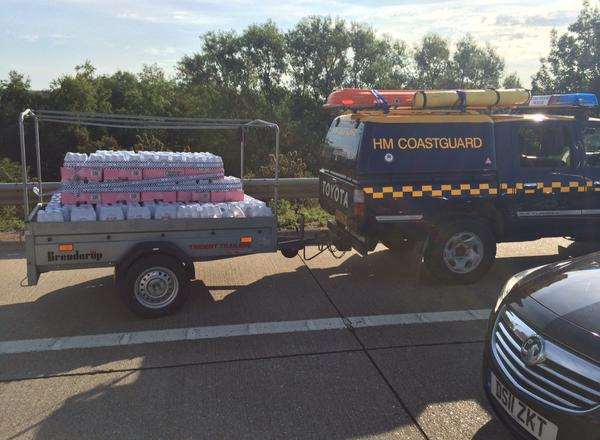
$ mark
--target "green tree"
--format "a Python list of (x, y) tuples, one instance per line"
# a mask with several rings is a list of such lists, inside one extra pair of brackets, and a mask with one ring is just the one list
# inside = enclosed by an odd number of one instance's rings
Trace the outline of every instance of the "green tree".
[(395, 41), (389, 37), (382, 38), (377, 36), (372, 27), (360, 24), (353, 23), (348, 31), (349, 37), (349, 47), (350, 51), (345, 86), (357, 88), (401, 88), (406, 85), (408, 78), (406, 45), (400, 41)]
[(182, 80), (187, 83), (211, 84), (215, 86), (238, 90), (249, 86), (249, 76), (244, 61), (241, 49), (242, 45), (241, 37), (234, 31), (226, 32), (208, 32), (202, 36), (202, 52), (189, 56), (185, 56), (179, 64), (179, 71)]
[[(12, 72), (0, 85), (0, 146), (13, 161), (19, 157), (17, 121), (18, 113), (27, 107), (74, 111), (194, 117), (251, 119), (258, 118), (276, 121), (281, 129), (281, 142), (286, 174), (312, 175), (318, 170), (321, 146), (333, 115), (321, 107), (329, 93), (340, 87), (396, 88), (496, 87), (503, 75), (503, 61), (491, 46), (480, 46), (469, 35), (460, 40), (453, 52), (448, 41), (435, 34), (428, 35), (411, 51), (401, 40), (379, 35), (369, 26), (323, 17), (306, 17), (286, 32), (282, 32), (273, 21), (252, 25), (239, 32), (214, 31), (202, 35), (199, 50), (181, 59), (176, 78), (171, 78), (157, 66), (144, 66), (139, 73), (123, 71), (100, 75), (89, 60), (76, 67), (74, 72), (57, 78), (48, 91), (33, 92), (25, 76)], [(44, 177), (55, 179), (65, 152), (77, 150), (89, 152), (99, 148), (142, 148), (210, 150), (222, 155), (228, 170), (239, 170), (238, 142), (240, 132), (188, 132), (109, 129), (100, 127), (53, 125), (50, 131), (42, 121), (42, 140), (45, 152)], [(265, 131), (253, 131), (247, 135), (246, 163), (248, 171), (255, 174), (270, 171), (273, 165), (264, 161), (272, 152), (272, 134)], [(515, 78), (509, 75), (504, 81), (513, 83)]]
[(413, 55), (415, 72), (414, 83), (415, 87), (427, 89), (436, 89), (445, 88), (448, 86), (451, 67), (450, 58), (449, 42), (436, 34), (428, 34), (422, 40), (420, 44), (416, 47)]
[(118, 71), (112, 75), (99, 78), (105, 88), (111, 91), (108, 100), (112, 111), (116, 113), (136, 113), (144, 107), (144, 100), (137, 75), (133, 73), (124, 71)]
[(480, 47), (471, 35), (468, 34), (458, 42), (450, 64), (449, 75), (449, 85), (453, 87), (464, 89), (489, 88), (497, 88), (500, 83), (500, 79), (503, 74), (505, 65), (503, 60), (492, 46), (488, 45), (484, 47)]
[(242, 53), (246, 68), (250, 70), (251, 84), (255, 86), (257, 92), (264, 94), (269, 104), (274, 106), (276, 98), (282, 98), (282, 80), (287, 70), (285, 40), (284, 34), (280, 32), (274, 22), (269, 21), (262, 25), (252, 25), (246, 29), (241, 38)]
[(557, 92), (586, 91), (600, 94), (600, 11), (597, 5), (592, 6), (589, 1), (585, 1), (576, 21), (569, 26), (567, 31), (560, 35), (554, 30), (551, 35), (551, 45), (549, 55), (542, 59), (540, 69), (532, 79), (533, 91), (546, 93)]
[(335, 89), (342, 87), (346, 79), (346, 74), (349, 64), (347, 53), (350, 41), (344, 20), (334, 20), (329, 17), (312, 16), (302, 20), (286, 34), (287, 50), (293, 87), (296, 92), (309, 95), (315, 103), (323, 103), (330, 92)]
[(83, 64), (75, 67), (75, 75), (64, 75), (51, 83), (50, 88), (50, 104), (56, 109), (69, 111), (92, 112), (109, 112), (112, 110), (108, 99), (110, 94), (109, 90), (97, 81), (96, 70), (88, 59)]
[(523, 88), (520, 78), (516, 72), (513, 72), (505, 77), (502, 82), (502, 87), (506, 89), (519, 88)]
[(139, 88), (143, 107), (134, 112), (138, 114), (155, 115), (161, 115), (170, 116), (176, 114), (175, 101), (177, 90), (175, 82), (167, 77), (163, 69), (155, 65), (144, 65), (142, 71), (138, 74)]

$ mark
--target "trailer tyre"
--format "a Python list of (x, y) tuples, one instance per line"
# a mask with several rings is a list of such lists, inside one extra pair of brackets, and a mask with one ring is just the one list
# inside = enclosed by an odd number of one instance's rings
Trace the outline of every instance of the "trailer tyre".
[(136, 314), (145, 318), (153, 318), (171, 314), (181, 307), (189, 295), (189, 275), (180, 261), (175, 258), (164, 255), (150, 255), (139, 259), (130, 266), (124, 275), (118, 278), (118, 289), (121, 297), (129, 309)]
[(496, 253), (496, 241), (490, 229), (485, 223), (471, 220), (463, 220), (444, 225), (430, 235), (430, 242), (425, 252), (425, 265), (432, 276), (444, 281), (460, 284), (468, 284), (476, 282), (490, 269), (494, 261)]

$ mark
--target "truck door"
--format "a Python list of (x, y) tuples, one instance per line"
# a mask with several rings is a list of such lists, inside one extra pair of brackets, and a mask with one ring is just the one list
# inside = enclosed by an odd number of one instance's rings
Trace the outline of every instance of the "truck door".
[(581, 227), (581, 217), (585, 202), (586, 183), (579, 164), (573, 121), (528, 120), (516, 123), (511, 128), (512, 157), (514, 174), (501, 182), (501, 191), (510, 209), (510, 217), (520, 232), (527, 235), (558, 236), (573, 234), (574, 228)]
[(589, 121), (582, 127), (580, 136), (583, 153), (583, 164), (584, 176), (589, 180), (586, 196), (585, 206), (583, 212), (583, 218), (589, 234), (596, 237), (599, 235), (598, 229), (600, 226), (600, 121)]

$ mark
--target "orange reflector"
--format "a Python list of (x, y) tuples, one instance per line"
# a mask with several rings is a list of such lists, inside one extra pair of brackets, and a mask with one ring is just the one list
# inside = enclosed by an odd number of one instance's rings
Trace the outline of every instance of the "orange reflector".
[(59, 244), (59, 251), (64, 252), (71, 252), (75, 249), (74, 248), (73, 244)]
[(247, 245), (252, 243), (252, 237), (250, 236), (243, 236), (242, 238), (241, 236), (240, 242), (241, 244), (245, 244)]

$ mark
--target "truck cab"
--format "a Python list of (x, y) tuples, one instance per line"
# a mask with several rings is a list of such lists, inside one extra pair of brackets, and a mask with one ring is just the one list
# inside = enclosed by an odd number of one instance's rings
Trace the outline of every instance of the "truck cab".
[(323, 151), (323, 166), (320, 172), (320, 204), (336, 218), (329, 223), (334, 243), (340, 249), (354, 248), (364, 256), (380, 242), (393, 250), (423, 243), (422, 261), (432, 274), (447, 281), (470, 283), (482, 277), (493, 264), (497, 243), (508, 241), (524, 241), (546, 237), (567, 236), (579, 240), (594, 238), (600, 224), (600, 120), (576, 115), (546, 114), (539, 100), (532, 99), (536, 107), (526, 106), (527, 112), (508, 111), (497, 113), (468, 109), (363, 109), (336, 117), (331, 124)]

